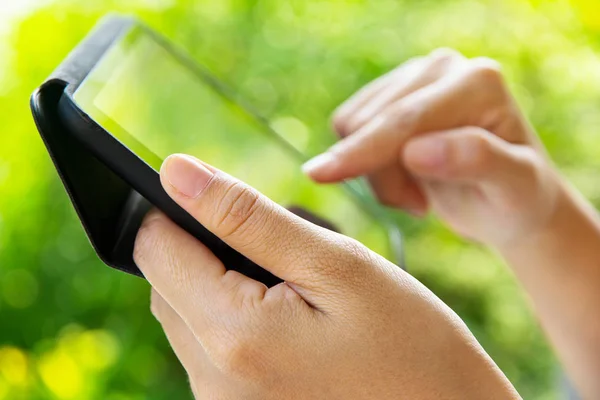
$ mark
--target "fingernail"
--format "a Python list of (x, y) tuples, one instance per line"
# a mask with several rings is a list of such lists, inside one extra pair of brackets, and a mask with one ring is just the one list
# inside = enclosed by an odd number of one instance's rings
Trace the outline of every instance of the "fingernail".
[(439, 138), (420, 138), (422, 139), (417, 139), (411, 144), (413, 153), (417, 162), (423, 166), (428, 167), (438, 167), (444, 165), (447, 159), (447, 145), (446, 141)]
[(309, 175), (314, 173), (328, 168), (332, 166), (336, 160), (335, 156), (329, 152), (325, 152), (315, 157), (303, 164), (302, 169), (304, 173)]
[(181, 155), (172, 155), (167, 158), (163, 164), (163, 170), (166, 178), (170, 185), (183, 195), (187, 197), (194, 198), (198, 196), (205, 188), (213, 176), (213, 173), (192, 157)]

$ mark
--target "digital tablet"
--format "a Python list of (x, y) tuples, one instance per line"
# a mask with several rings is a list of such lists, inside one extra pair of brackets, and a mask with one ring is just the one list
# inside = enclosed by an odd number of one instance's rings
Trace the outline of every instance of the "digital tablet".
[[(158, 171), (163, 160), (172, 153), (190, 154), (246, 182), (291, 211), (313, 222), (357, 239), (375, 251), (398, 263), (398, 231), (386, 214), (352, 184), (327, 186), (319, 186), (304, 176), (300, 167), (307, 158), (279, 134), (267, 120), (242, 102), (233, 90), (227, 88), (209, 72), (148, 27), (131, 18), (112, 17), (112, 29), (97, 29), (86, 43), (104, 43), (79, 61), (79, 70), (66, 78), (62, 93), (57, 98), (56, 112), (66, 140), (75, 140), (99, 162), (104, 165), (129, 188), (126, 194), (121, 193), (121, 210), (115, 226), (114, 252), (130, 251), (143, 214), (154, 205), (212, 250), (224, 263), (227, 268), (237, 270), (268, 285), (278, 283), (278, 279), (235, 252), (197, 222), (167, 196), (160, 183)], [(77, 67), (77, 53), (70, 57), (70, 64)], [(111, 192), (110, 184), (106, 183), (106, 192)]]

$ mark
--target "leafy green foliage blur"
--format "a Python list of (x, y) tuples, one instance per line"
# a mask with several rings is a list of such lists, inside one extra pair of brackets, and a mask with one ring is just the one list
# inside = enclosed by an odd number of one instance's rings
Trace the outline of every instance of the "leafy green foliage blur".
[[(311, 138), (302, 145), (312, 155), (335, 141), (327, 118), (334, 107), (360, 86), (403, 61), (442, 46), (454, 47), (469, 56), (486, 55), (498, 59), (504, 66), (509, 83), (561, 169), (596, 205), (600, 205), (599, 157), (600, 149), (600, 14), (596, 0), (520, 1), (468, 0), (295, 0), (283, 1), (251, 0), (113, 0), (29, 1), (31, 9), (6, 18), (1, 13), (20, 1), (4, 0), (0, 8), (0, 330), (0, 399), (150, 399), (191, 398), (185, 376), (148, 309), (148, 285), (142, 280), (108, 269), (94, 256), (31, 120), (27, 97), (106, 11), (133, 13), (184, 48), (237, 90), (272, 120), (289, 131), (308, 130)], [(559, 395), (557, 365), (516, 283), (500, 261), (486, 250), (457, 238), (432, 217), (422, 222), (398, 216), (406, 238), (409, 270), (458, 312), (524, 396), (529, 399), (556, 399)]]

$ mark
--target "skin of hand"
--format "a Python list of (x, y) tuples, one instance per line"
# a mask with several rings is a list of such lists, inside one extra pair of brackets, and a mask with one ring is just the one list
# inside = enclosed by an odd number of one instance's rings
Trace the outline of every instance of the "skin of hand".
[(413, 60), (368, 85), (338, 109), (334, 117), (334, 128), (345, 138), (324, 153), (305, 164), (304, 169), (312, 179), (321, 182), (335, 182), (361, 175), (368, 176), (375, 193), (383, 204), (408, 210), (420, 216), (430, 207), (456, 231), (463, 235), (493, 245), (507, 243), (544, 225), (553, 213), (560, 185), (554, 170), (550, 165), (536, 136), (519, 111), (504, 83), (498, 65), (492, 60), (481, 58), (469, 60), (454, 51), (441, 49), (426, 57)]
[(407, 273), (352, 239), (317, 226), (284, 209), (250, 187), (217, 169), (189, 156), (175, 155), (168, 158), (161, 169), (161, 180), (167, 193), (192, 216), (232, 247), (286, 282), (270, 288), (224, 266), (207, 248), (156, 210), (147, 216), (137, 236), (134, 254), (135, 261), (153, 287), (152, 310), (163, 327), (174, 350), (189, 375), (193, 391), (197, 399), (469, 399), (516, 399), (520, 397), (458, 317), (432, 293)]
[(453, 50), (440, 49), (425, 57), (414, 59), (368, 85), (337, 109), (333, 121), (334, 128), (343, 139), (326, 152), (309, 161), (304, 167), (305, 172), (317, 182), (335, 182), (363, 175), (367, 176), (376, 195), (385, 205), (405, 209), (420, 217), (430, 208), (457, 233), (491, 246), (507, 260), (531, 297), (541, 322), (567, 370), (585, 398), (600, 399), (600, 333), (600, 221), (597, 212), (564, 181), (551, 162), (533, 129), (520, 111), (505, 83), (497, 63), (487, 58), (468, 59)]

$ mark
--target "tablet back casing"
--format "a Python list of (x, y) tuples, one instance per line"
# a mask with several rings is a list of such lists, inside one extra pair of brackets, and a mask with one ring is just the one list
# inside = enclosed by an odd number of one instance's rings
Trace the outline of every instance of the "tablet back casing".
[[(89, 72), (105, 51), (122, 32), (128, 29), (135, 23), (135, 19), (119, 16), (107, 16), (98, 25), (73, 51), (49, 78), (34, 93), (31, 98), (31, 107), (35, 122), (60, 177), (93, 247), (103, 262), (112, 267), (130, 273), (141, 276), (140, 272), (133, 260), (133, 248), (134, 238), (123, 238), (122, 224), (123, 212), (127, 204), (135, 194), (125, 182), (91, 154), (81, 143), (71, 136), (61, 122), (58, 112), (58, 104), (66, 86), (72, 82), (80, 82)], [(123, 247), (116, 246), (121, 240)]]

